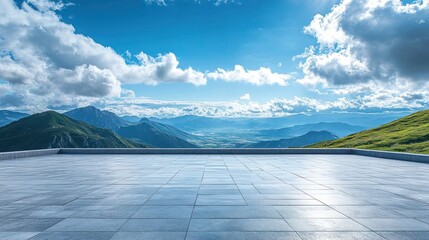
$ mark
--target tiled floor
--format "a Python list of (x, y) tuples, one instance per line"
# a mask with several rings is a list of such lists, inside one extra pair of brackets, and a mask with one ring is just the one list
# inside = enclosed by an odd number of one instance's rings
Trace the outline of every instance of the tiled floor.
[(0, 239), (77, 239), (152, 239), (337, 239), (429, 239), (429, 164), (423, 164), (350, 155), (54, 155), (45, 157), (0, 161)]

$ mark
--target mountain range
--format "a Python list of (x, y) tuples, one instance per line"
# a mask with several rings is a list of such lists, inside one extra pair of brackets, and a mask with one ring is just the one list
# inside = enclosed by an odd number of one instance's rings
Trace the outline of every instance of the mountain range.
[(105, 110), (101, 110), (92, 106), (88, 106), (86, 107), (78, 108), (64, 113), (64, 115), (97, 127), (108, 129), (115, 131), (121, 127), (130, 125), (130, 122), (126, 121), (127, 120), (122, 119), (115, 114), (111, 112)]
[(332, 133), (327, 131), (311, 131), (301, 136), (291, 138), (272, 141), (262, 141), (252, 144), (244, 146), (246, 148), (280, 148), (301, 147), (306, 146), (312, 144), (323, 141), (338, 139), (338, 137)]
[(392, 122), (383, 125), (379, 127), (367, 130), (357, 133), (332, 141), (323, 142), (308, 146), (310, 147), (321, 148), (357, 148), (405, 152), (424, 153), (429, 154), (429, 110), (424, 110), (396, 120)]
[(128, 138), (147, 143), (153, 146), (165, 148), (194, 148), (198, 147), (198, 146), (184, 139), (192, 139), (193, 136), (168, 125), (155, 122), (149, 120), (144, 118), (137, 124), (119, 128), (117, 132), (120, 136)]
[(53, 111), (50, 111), (36, 114), (26, 117), (0, 128), (0, 151), (12, 151), (38, 149), (55, 148), (121, 148), (148, 147), (148, 145), (136, 142), (122, 138), (110, 130), (95, 127), (85, 123), (70, 118), (66, 116)]
[(348, 135), (354, 133), (365, 130), (365, 127), (352, 125), (344, 123), (338, 122), (320, 122), (320, 123), (297, 125), (292, 127), (277, 129), (261, 130), (258, 132), (260, 136), (267, 138), (289, 138), (303, 135), (311, 131), (327, 131), (332, 133), (339, 137), (343, 137)]
[(89, 107), (78, 108), (65, 113), (64, 114), (72, 118), (101, 128), (110, 129), (114, 131), (119, 135), (123, 137), (132, 139), (136, 141), (156, 147), (163, 148), (194, 148), (198, 146), (189, 142), (193, 137), (191, 134), (186, 133), (168, 125), (151, 121), (148, 119), (144, 118), (137, 122), (129, 122), (118, 116), (114, 113), (105, 110), (103, 111), (92, 106), (87, 106)]
[(25, 117), (29, 116), (29, 114), (17, 112), (10, 111), (4, 110), (0, 110), (0, 127), (3, 126), (4, 126), (10, 123)]
[(204, 131), (210, 129), (256, 129), (260, 130), (269, 129), (275, 129), (292, 127), (298, 125), (322, 123), (322, 122), (331, 123), (340, 122), (344, 124), (348, 124), (354, 126), (360, 126), (366, 129), (381, 125), (412, 113), (409, 111), (407, 112), (383, 113), (340, 113), (342, 112), (334, 113), (298, 114), (281, 117), (259, 118), (219, 118), (199, 116), (190, 115), (171, 118), (149, 118), (149, 120), (170, 125), (184, 131), (190, 132), (199, 131)]
[[(162, 119), (156, 118), (140, 118), (133, 116), (126, 116), (120, 117), (109, 111), (103, 111), (92, 106), (78, 108), (67, 112), (63, 115), (55, 112), (48, 112), (30, 115), (23, 113), (8, 111), (0, 111), (0, 124), (7, 124), (0, 128), (0, 151), (22, 150), (55, 147), (149, 147), (171, 148), (218, 147), (297, 147), (309, 145), (313, 147), (351, 147), (423, 153), (429, 153), (429, 123), (429, 111), (421, 111), (399, 119), (395, 117), (406, 114), (405, 112), (390, 114), (367, 114), (349, 113), (316, 114), (310, 115), (300, 114), (278, 118), (217, 118), (193, 116), (186, 116)], [(365, 130), (378, 123), (385, 123), (381, 127)], [(337, 121), (318, 122), (318, 121), (337, 119)], [(398, 119), (390, 123), (386, 123), (391, 118)]]

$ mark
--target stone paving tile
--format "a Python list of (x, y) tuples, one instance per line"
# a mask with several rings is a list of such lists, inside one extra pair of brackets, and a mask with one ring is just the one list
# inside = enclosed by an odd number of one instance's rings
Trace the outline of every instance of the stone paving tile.
[(196, 205), (247, 205), (246, 202), (241, 194), (220, 194), (216, 195), (198, 195), (197, 202), (196, 200)]
[(0, 239), (5, 240), (25, 240), (29, 239), (34, 236), (38, 234), (38, 232), (0, 232)]
[(415, 232), (409, 231), (402, 232), (398, 231), (394, 231), (396, 232), (376, 232), (380, 235), (387, 239), (392, 240), (427, 240), (429, 235), (429, 231), (426, 232), (422, 231)]
[(0, 222), (0, 232), (42, 232), (61, 221), (63, 220), (61, 219), (47, 219), (41, 218), (43, 219), (1, 219)]
[(134, 218), (153, 218), (151, 219), (160, 218), (184, 218), (188, 219), (192, 217), (191, 216), (193, 210), (193, 206), (143, 206), (131, 217)]
[(84, 219), (68, 218), (58, 223), (47, 230), (48, 231), (105, 231), (118, 231), (121, 227), (127, 220), (125, 219)]
[(346, 216), (335, 210), (327, 206), (277, 206), (276, 208), (282, 216), (286, 219), (298, 219), (302, 218), (304, 219), (309, 218), (322, 219), (326, 219), (347, 218)]
[(181, 240), (185, 239), (186, 233), (187, 232), (118, 232), (110, 239), (113, 240), (140, 240), (145, 239), (152, 240)]
[(289, 200), (291, 199), (284, 200), (280, 200), (265, 199), (261, 200), (248, 200), (246, 201), (248, 205), (259, 206), (320, 206), (324, 205), (323, 203), (317, 200), (311, 199), (302, 199), (304, 200), (299, 199), (295, 199)]
[(246, 231), (250, 232), (255, 231), (293, 231), (291, 227), (282, 219), (192, 219), (189, 227), (189, 231), (204, 232), (213, 232), (242, 231)]
[(83, 219), (85, 218), (94, 219), (113, 219), (117, 218), (122, 219), (130, 218), (136, 211), (115, 210), (92, 210), (88, 211), (79, 211), (74, 213), (74, 214), (68, 217), (73, 218)]
[(183, 232), (187, 230), (189, 223), (189, 219), (130, 219), (121, 229), (120, 231), (131, 232), (135, 231), (136, 232), (163, 232), (161, 231), (170, 232)]
[(85, 231), (72, 232), (68, 231), (70, 232), (43, 232), (30, 239), (33, 240), (107, 240), (111, 239), (113, 235), (116, 232), (83, 232)]
[(351, 155), (54, 155), (16, 160), (0, 161), (0, 239), (110, 239), (232, 239), (378, 239), (382, 236), (387, 239), (429, 239), (429, 164), (416, 163)]
[(292, 227), (296, 231), (349, 231), (353, 232), (354, 231), (370, 231), (369, 229), (354, 221), (349, 219), (287, 219), (287, 221)]
[(298, 232), (299, 236), (304, 240), (346, 240), (344, 239), (351, 240), (385, 240), (385, 238), (373, 232)]
[(351, 218), (406, 218), (405, 216), (390, 210), (384, 209), (380, 206), (333, 206), (334, 209), (343, 214)]
[(419, 221), (415, 219), (378, 219), (372, 218), (374, 219), (354, 219), (363, 225), (375, 231), (429, 231), (429, 224)]
[(145, 205), (162, 206), (173, 206), (178, 205), (189, 206), (193, 206), (195, 203), (197, 196), (196, 194), (181, 194), (178, 193), (174, 194), (156, 194), (151, 197), (146, 203)]
[(286, 239), (291, 240), (301, 240), (297, 233), (291, 232), (188, 232), (186, 240), (233, 240), (231, 239), (238, 240), (284, 240)]
[(228, 219), (236, 218), (259, 219), (275, 219), (282, 218), (279, 214), (274, 207), (269, 207), (261, 206), (263, 207), (256, 206), (258, 207), (250, 206), (195, 206), (193, 213), (192, 218), (215, 219), (223, 219), (221, 218)]

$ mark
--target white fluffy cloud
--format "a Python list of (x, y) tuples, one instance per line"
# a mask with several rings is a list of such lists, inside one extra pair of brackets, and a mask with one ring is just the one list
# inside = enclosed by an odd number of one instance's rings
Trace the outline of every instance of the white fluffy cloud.
[(155, 58), (142, 52), (136, 56), (141, 63), (135, 71), (131, 71), (128, 75), (129, 79), (144, 79), (147, 83), (154, 84), (158, 83), (161, 78), (163, 82), (184, 82), (191, 83), (195, 85), (205, 85), (207, 81), (204, 74), (189, 67), (186, 69), (182, 69), (178, 68), (179, 62), (176, 56), (172, 53), (168, 53), (164, 55), (160, 55)]
[(376, 93), (354, 97), (341, 97), (331, 100), (323, 100), (305, 97), (295, 97), (288, 99), (274, 99), (265, 102), (251, 101), (215, 102), (194, 102), (172, 101), (160, 101), (144, 98), (133, 98), (123, 99), (119, 101), (115, 100), (110, 100), (100, 103), (103, 107), (120, 115), (130, 115), (164, 117), (172, 117), (188, 115), (193, 115), (215, 117), (278, 117), (301, 113), (321, 113), (342, 112), (346, 111), (355, 112), (392, 112), (410, 109), (419, 109), (429, 107), (429, 94), (422, 92), (417, 92), (413, 94), (400, 92), (395, 90), (387, 90)]
[(286, 86), (288, 81), (291, 77), (291, 75), (277, 73), (273, 73), (270, 68), (266, 68), (262, 67), (257, 70), (246, 70), (242, 65), (236, 65), (233, 70), (227, 70), (219, 68), (215, 71), (207, 73), (207, 76), (212, 79), (225, 81), (230, 82), (245, 82), (250, 83), (257, 86), (264, 85), (272, 85), (277, 84), (281, 86)]
[(247, 101), (251, 100), (251, 95), (248, 93), (244, 94), (244, 95), (240, 97), (240, 100), (247, 100)]
[(101, 97), (111, 95), (116, 96), (120, 96), (121, 90), (120, 83), (115, 76), (110, 70), (104, 69), (99, 69), (98, 67), (91, 65), (81, 65), (72, 70), (65, 69), (61, 69), (57, 72), (58, 78), (62, 78), (61, 83), (57, 84), (61, 87), (62, 92), (73, 95), (78, 95), (92, 97)]
[(300, 82), (306, 84), (315, 84), (320, 83), (333, 86), (350, 85), (375, 81), (390, 82), (399, 80), (414, 82), (426, 82), (429, 78), (429, 24), (429, 0), (416, 1), (409, 4), (405, 4), (399, 0), (343, 0), (340, 4), (334, 7), (331, 12), (324, 16), (316, 15), (310, 25), (305, 28), (305, 32), (314, 36), (320, 44), (316, 47), (310, 47), (302, 56), (305, 60), (300, 64), (305, 76)]
[(199, 85), (207, 84), (204, 74), (191, 68), (183, 69), (179, 68), (179, 62), (173, 52), (153, 58), (141, 52), (138, 56), (139, 62), (132, 64), (127, 64), (124, 58), (116, 53), (112, 48), (96, 43), (93, 39), (76, 33), (72, 25), (64, 23), (54, 11), (65, 7), (62, 2), (57, 3), (46, 0), (32, 0), (24, 1), (21, 7), (17, 6), (13, 0), (0, 0), (0, 79), (5, 80), (19, 88), (19, 84), (31, 89), (32, 93), (44, 95), (48, 92), (92, 97), (119, 96), (121, 91), (121, 83), (140, 83), (153, 85), (163, 82), (184, 82)]
[(300, 113), (313, 113), (327, 111), (338, 111), (352, 108), (357, 109), (360, 104), (358, 100), (352, 99), (340, 98), (333, 101), (324, 101), (316, 99), (303, 97), (294, 97), (290, 99), (274, 99), (266, 102), (250, 101), (217, 102), (167, 101), (160, 101), (144, 98), (134, 98), (122, 99), (121, 101), (111, 100), (105, 101), (101, 104), (103, 107), (120, 115), (135, 115), (144, 116), (171, 117), (187, 115), (192, 115), (218, 117), (277, 117)]

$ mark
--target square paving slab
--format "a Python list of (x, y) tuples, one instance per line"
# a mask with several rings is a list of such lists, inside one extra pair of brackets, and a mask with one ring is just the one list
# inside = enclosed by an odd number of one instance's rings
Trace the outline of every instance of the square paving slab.
[(0, 239), (42, 239), (47, 240), (92, 239), (200, 239), (262, 239), (429, 239), (429, 164), (418, 163), (352, 155), (301, 155), (56, 155), (0, 161)]

